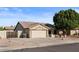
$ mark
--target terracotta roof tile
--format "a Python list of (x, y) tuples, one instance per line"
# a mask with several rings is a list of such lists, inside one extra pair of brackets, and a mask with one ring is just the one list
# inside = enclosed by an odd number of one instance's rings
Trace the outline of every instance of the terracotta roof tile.
[(23, 22), (19, 22), (22, 26), (24, 28), (31, 28), (29, 27), (33, 26), (37, 24), (40, 24), (48, 28), (50, 27), (46, 26), (47, 23), (41, 23), (35, 22), (31, 22), (21, 21)]
[(24, 28), (28, 28), (32, 25), (36, 23), (30, 22), (19, 22), (22, 26)]

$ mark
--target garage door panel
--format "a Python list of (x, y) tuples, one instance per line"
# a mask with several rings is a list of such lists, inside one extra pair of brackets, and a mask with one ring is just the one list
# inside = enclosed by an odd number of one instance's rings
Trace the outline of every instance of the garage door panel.
[(46, 31), (37, 30), (33, 30), (32, 33), (32, 38), (45, 38), (46, 36)]

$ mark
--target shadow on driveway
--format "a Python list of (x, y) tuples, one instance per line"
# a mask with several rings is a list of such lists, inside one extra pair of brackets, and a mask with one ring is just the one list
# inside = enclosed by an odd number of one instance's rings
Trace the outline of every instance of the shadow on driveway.
[(43, 47), (33, 48), (28, 48), (20, 49), (8, 51), (5, 52), (79, 52), (79, 43), (74, 43), (72, 44), (66, 44), (62, 45), (50, 46)]

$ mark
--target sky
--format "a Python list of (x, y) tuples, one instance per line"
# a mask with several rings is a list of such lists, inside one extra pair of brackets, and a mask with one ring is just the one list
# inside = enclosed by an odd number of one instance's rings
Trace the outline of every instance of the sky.
[(7, 26), (16, 25), (18, 21), (29, 21), (27, 22), (31, 21), (29, 22), (35, 22), (48, 23), (53, 24), (53, 18), (54, 14), (60, 11), (61, 10), (73, 9), (74, 10), (79, 13), (79, 8), (77, 7), (0, 7), (0, 26)]

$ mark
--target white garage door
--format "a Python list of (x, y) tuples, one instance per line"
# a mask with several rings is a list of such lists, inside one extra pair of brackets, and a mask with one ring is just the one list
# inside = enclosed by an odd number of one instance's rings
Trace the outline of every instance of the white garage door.
[(46, 31), (44, 30), (45, 31), (37, 30), (33, 30), (31, 34), (32, 34), (32, 38), (46, 38)]

